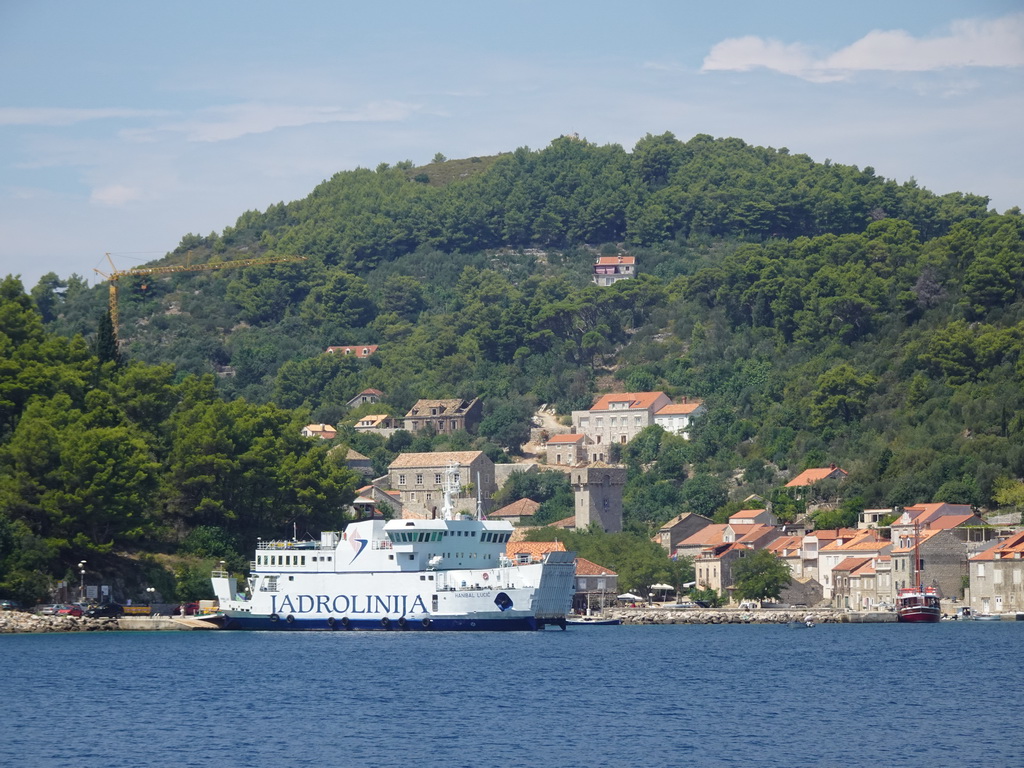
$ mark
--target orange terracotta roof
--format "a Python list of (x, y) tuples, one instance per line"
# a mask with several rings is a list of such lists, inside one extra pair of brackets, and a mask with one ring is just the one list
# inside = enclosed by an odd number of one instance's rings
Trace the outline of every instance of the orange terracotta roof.
[(848, 557), (833, 568), (833, 572), (840, 571), (852, 571), (861, 566), (871, 561), (871, 558), (866, 558)]
[(609, 568), (599, 565), (581, 557), (576, 557), (576, 574), (579, 576), (598, 576), (602, 575), (617, 576), (617, 573)]
[(556, 551), (566, 551), (564, 543), (556, 541), (552, 542), (538, 542), (522, 541), (518, 542), (508, 541), (506, 548), (506, 553), (509, 558), (514, 559), (519, 554), (529, 554), (531, 557), (539, 559), (549, 552)]
[(554, 435), (548, 438), (547, 443), (548, 444), (577, 443), (583, 441), (587, 437), (581, 433), (579, 434), (564, 434)]
[(786, 556), (794, 556), (800, 552), (802, 548), (803, 536), (782, 536), (767, 544), (765, 548), (781, 556), (786, 552), (792, 550), (796, 551)]
[(721, 543), (726, 526), (725, 524), (711, 524), (701, 529), (679, 543), (676, 547), (684, 547), (705, 546), (715, 543)]
[(571, 516), (554, 522), (549, 524), (549, 527), (570, 528), (575, 528), (575, 516)]
[(837, 472), (845, 477), (848, 473), (840, 468), (832, 466), (832, 467), (815, 468), (807, 469), (788, 482), (785, 487), (799, 487), (808, 486), (814, 483), (825, 479)]
[(595, 261), (595, 265), (606, 266), (621, 264), (635, 264), (635, 256), (600, 256)]
[(488, 514), (487, 516), (492, 519), (500, 519), (504, 517), (522, 517), (534, 515), (541, 504), (528, 498), (522, 498)]
[(686, 403), (666, 405), (655, 413), (656, 416), (669, 415), (685, 415), (693, 413), (697, 409), (701, 407), (702, 403), (698, 401)]
[(985, 550), (970, 558), (971, 561), (990, 561), (1002, 559), (1016, 559), (1015, 554), (1024, 560), (1024, 531), (1020, 531), (1004, 540), (997, 542)]
[(646, 410), (650, 409), (658, 398), (665, 395), (661, 392), (641, 392), (637, 393), (613, 393), (604, 395), (598, 398), (590, 410), (593, 411), (601, 411), (610, 410), (612, 403), (629, 402), (628, 409)]
[[(908, 543), (904, 546), (894, 541), (893, 544), (892, 554), (900, 554), (914, 551), (913, 537), (898, 537)], [(918, 538), (918, 545), (923, 544), (943, 530), (941, 529), (929, 529), (927, 530), (920, 530)]]

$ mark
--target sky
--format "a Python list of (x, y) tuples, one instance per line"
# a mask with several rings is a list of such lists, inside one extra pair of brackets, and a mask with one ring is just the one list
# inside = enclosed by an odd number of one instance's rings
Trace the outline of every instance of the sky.
[(165, 256), (188, 234), (220, 233), (246, 211), (303, 198), (337, 172), (406, 160), (425, 165), (439, 152), (450, 158), (490, 155), (523, 147), (540, 149), (570, 132), (599, 145), (618, 144), (630, 151), (645, 134), (729, 137), (864, 168), (903, 184), (911, 180), (936, 193), (963, 192), (986, 196), (997, 212), (1024, 205), (1024, 4), (1017, 0), (861, 0), (855, 3), (786, 0), (582, 2), (386, 2), (228, 0), (166, 3), (0, 0), (0, 275), (19, 274), (27, 290), (48, 272), (102, 282), (95, 270), (128, 269)]

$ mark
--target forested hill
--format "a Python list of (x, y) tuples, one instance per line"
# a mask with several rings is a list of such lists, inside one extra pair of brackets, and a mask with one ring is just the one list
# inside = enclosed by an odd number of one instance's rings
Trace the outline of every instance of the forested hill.
[[(403, 413), (418, 397), (481, 396), (485, 403), (485, 449), (516, 451), (527, 415), (544, 402), (564, 413), (590, 404), (596, 392), (658, 390), (705, 399), (710, 411), (685, 447), (648, 441), (623, 457), (644, 480), (626, 490), (629, 521), (638, 531), (688, 509), (711, 513), (726, 497), (768, 491), (800, 468), (834, 462), (851, 472), (846, 494), (877, 506), (944, 499), (990, 507), (1024, 476), (1024, 301), (1024, 220), (1019, 211), (990, 212), (985, 197), (958, 193), (940, 195), (878, 176), (872, 169), (814, 162), (805, 155), (700, 135), (686, 142), (667, 134), (643, 138), (631, 151), (563, 136), (538, 152), (523, 148), (497, 157), (444, 160), (416, 169), (409, 163), (338, 173), (302, 200), (244, 214), (219, 235), (188, 235), (161, 264), (191, 264), (278, 255), (306, 256), (305, 262), (120, 279), (120, 332), (128, 370), (148, 383), (160, 405), (139, 402), (141, 449), (161, 470), (159, 488), (138, 491), (166, 511), (202, 487), (187, 474), (173, 479), (174, 443), (174, 397), (208, 404), (211, 392), (184, 374), (216, 374), (217, 393), (234, 408), (273, 407), (260, 416), (279, 426), (292, 419), (349, 425), (361, 411), (348, 411), (344, 403), (368, 386), (386, 393), (379, 412)], [(96, 338), (107, 288), (50, 274), (29, 291), (50, 339), (29, 349), (0, 314), (0, 340), (19, 362), (0, 371), (3, 460), (9, 470), (33, 395), (87, 411), (98, 397), (80, 383), (96, 373), (84, 345), (52, 336)], [(589, 283), (595, 255), (636, 255), (640, 276), (603, 289)], [(366, 362), (322, 354), (328, 345), (380, 345)], [(134, 401), (130, 384), (109, 383), (112, 410)], [(80, 366), (74, 376), (60, 375), (58, 347)], [(33, 434), (57, 414), (61, 407), (34, 413)], [(379, 462), (399, 446), (360, 446)], [(3, 301), (25, 313), (10, 280)], [(239, 514), (228, 498), (205, 509)], [(301, 489), (287, 488), (288, 504), (300, 504)], [(298, 457), (295, 446), (282, 444), (277, 455)]]

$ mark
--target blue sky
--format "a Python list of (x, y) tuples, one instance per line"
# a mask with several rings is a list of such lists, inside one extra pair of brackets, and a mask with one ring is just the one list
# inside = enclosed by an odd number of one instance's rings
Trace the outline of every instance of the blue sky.
[(119, 269), (160, 258), (187, 234), (219, 233), (245, 211), (304, 197), (321, 181), (340, 171), (404, 160), (428, 163), (438, 151), (454, 158), (543, 146), (572, 131), (597, 144), (617, 143), (630, 150), (646, 133), (672, 132), (682, 140), (703, 132), (863, 167), (902, 183), (912, 178), (936, 193), (959, 191), (989, 196), (997, 211), (1024, 205), (1024, 6), (1017, 0), (858, 2), (558, 2), (320, 2), (273, 3), (260, 0), (167, 3), (0, 0), (0, 274), (20, 274), (27, 289), (48, 271), (98, 281), (109, 251)]

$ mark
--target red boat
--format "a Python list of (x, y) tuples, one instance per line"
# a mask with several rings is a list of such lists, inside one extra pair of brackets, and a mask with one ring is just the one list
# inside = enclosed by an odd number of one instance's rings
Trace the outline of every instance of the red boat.
[(899, 622), (918, 622), (928, 623), (939, 622), (941, 618), (940, 595), (937, 587), (922, 587), (921, 582), (919, 547), (919, 526), (915, 525), (914, 550), (914, 570), (915, 582), (914, 586), (898, 589), (896, 603), (897, 618)]
[(935, 587), (923, 587), (918, 585), (898, 590), (896, 610), (898, 621), (903, 622), (939, 622), (941, 617), (940, 600), (940, 595)]

